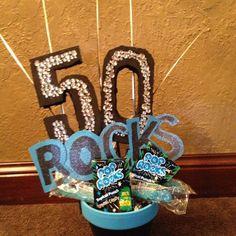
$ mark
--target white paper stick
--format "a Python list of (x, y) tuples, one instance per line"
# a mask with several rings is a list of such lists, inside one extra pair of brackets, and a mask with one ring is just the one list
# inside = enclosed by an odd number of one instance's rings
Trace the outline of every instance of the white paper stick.
[[(129, 0), (130, 17), (130, 43), (132, 47), (134, 46), (134, 42), (133, 29), (133, 9), (132, 0)], [(134, 72), (132, 72), (132, 78), (131, 76), (132, 82), (132, 95), (133, 111), (133, 116), (135, 116), (136, 112), (136, 94), (135, 77)]]
[(134, 42), (133, 31), (133, 9), (132, 0), (129, 0), (130, 14), (130, 38), (131, 46), (134, 46)]
[(0, 38), (4, 45), (8, 51), (19, 67), (26, 76), (29, 81), (33, 84), (34, 83), (30, 76), (27, 72), (26, 70), (22, 64), (19, 60), (16, 55), (7, 42), (1, 34), (0, 33)]
[[(32, 79), (25, 69), (22, 64), (17, 57), (14, 52), (4, 38), (0, 33), (0, 38), (4, 45), (8, 51), (19, 67), (25, 75), (28, 80), (29, 80), (33, 85), (34, 83)], [(55, 115), (50, 107), (49, 110), (52, 114), (53, 115)]]
[(96, 25), (97, 41), (97, 53), (98, 61), (97, 59), (98, 69), (99, 81), (100, 85), (100, 89), (102, 88), (102, 84), (101, 67), (101, 63), (100, 46), (100, 32), (99, 34), (100, 27), (100, 23), (99, 19), (100, 21), (99, 5), (99, 0), (96, 0)]
[(51, 40), (49, 28), (47, 13), (45, 0), (42, 0), (42, 4), (43, 8), (44, 18), (46, 31), (48, 42), (48, 44), (50, 52), (51, 53), (53, 52)]
[(193, 44), (194, 44), (204, 31), (201, 31), (188, 46), (184, 51), (178, 58), (175, 63), (174, 63), (170, 69), (166, 74), (159, 87), (160, 88), (161, 86), (165, 81), (170, 74), (180, 61), (189, 50)]

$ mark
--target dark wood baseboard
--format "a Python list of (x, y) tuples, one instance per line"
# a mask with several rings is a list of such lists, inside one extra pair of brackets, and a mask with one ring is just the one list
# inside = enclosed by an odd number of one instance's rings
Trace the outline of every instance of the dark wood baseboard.
[[(221, 197), (236, 196), (236, 186), (235, 182), (236, 178), (236, 153), (225, 153), (221, 154), (204, 154), (184, 155), (177, 163), (182, 167), (176, 178), (180, 179), (191, 185), (192, 187), (197, 193), (196, 197)], [(52, 197), (49, 198), (48, 195), (43, 192), (36, 170), (32, 162), (19, 162), (15, 163), (0, 163), (0, 204), (27, 204), (48, 203), (75, 202), (74, 200), (62, 198)]]

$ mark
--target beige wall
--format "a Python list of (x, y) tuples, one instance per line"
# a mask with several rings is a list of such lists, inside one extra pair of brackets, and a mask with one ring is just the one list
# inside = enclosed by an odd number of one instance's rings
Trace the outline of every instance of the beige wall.
[[(235, 123), (236, 111), (236, 1), (204, 0), (200, 1), (186, 0), (180, 1), (172, 0), (168, 1), (156, 0), (133, 0), (134, 28), (134, 38), (135, 46), (148, 49), (155, 59), (155, 89), (159, 86), (165, 75), (175, 61), (188, 45), (202, 29), (207, 29), (199, 38), (154, 96), (154, 114), (169, 113), (176, 115), (182, 121), (178, 126), (170, 129), (181, 137), (185, 144), (185, 153), (236, 152), (236, 127)], [(42, 119), (51, 114), (47, 111), (39, 108), (34, 88), (19, 69), (2, 44), (0, 43), (0, 132), (0, 161), (14, 161), (31, 160), (27, 152), (28, 147), (47, 138)], [(97, 66), (95, 1), (51, 0), (47, 2), (49, 22), (54, 51), (73, 46), (79, 45), (81, 49), (83, 64), (66, 71), (85, 75), (93, 82), (99, 101), (99, 83)], [(29, 73), (29, 59), (49, 52), (45, 30), (41, 1), (37, 0), (1, 0), (0, 5), (1, 13), (0, 32), (7, 40)], [(100, 0), (100, 22), (101, 58), (103, 59), (109, 49), (121, 45), (129, 45), (129, 0)], [(130, 76), (127, 78), (119, 78), (119, 107), (121, 114), (128, 116), (132, 114)], [(66, 113), (70, 116), (72, 126), (76, 128), (73, 109), (69, 101), (66, 105)], [(58, 76), (66, 75), (65, 71), (61, 71)], [(128, 99), (128, 104), (123, 106)]]

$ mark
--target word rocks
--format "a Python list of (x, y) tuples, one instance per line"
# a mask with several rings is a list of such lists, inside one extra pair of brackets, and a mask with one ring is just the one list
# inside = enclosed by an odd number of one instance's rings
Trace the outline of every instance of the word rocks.
[(122, 169), (120, 169), (116, 170), (117, 165), (113, 162), (109, 164), (109, 165), (99, 169), (98, 168), (97, 175), (99, 179), (96, 181), (96, 185), (99, 190), (100, 190), (105, 187), (107, 187), (115, 182), (116, 182), (124, 178), (124, 174), (122, 173)]
[(142, 170), (147, 171), (153, 174), (156, 174), (160, 176), (165, 176), (166, 174), (166, 168), (160, 165), (164, 165), (166, 162), (165, 158), (156, 156), (157, 155), (153, 155), (150, 153), (146, 153), (144, 157), (144, 160), (139, 160), (137, 164), (136, 163), (136, 168)]

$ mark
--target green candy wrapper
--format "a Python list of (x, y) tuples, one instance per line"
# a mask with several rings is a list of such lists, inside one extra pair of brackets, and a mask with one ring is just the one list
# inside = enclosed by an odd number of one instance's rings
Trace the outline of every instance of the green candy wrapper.
[(134, 174), (134, 178), (138, 180), (141, 180), (149, 183), (162, 184), (163, 184), (171, 180), (175, 174), (179, 171), (180, 167), (176, 165), (173, 161), (169, 160), (167, 154), (165, 153), (152, 142), (150, 142), (142, 148), (140, 152), (139, 160), (135, 161), (135, 163), (132, 169), (132, 173)]
[(92, 161), (93, 174), (94, 186), (94, 199), (95, 207), (104, 211), (113, 212), (125, 212), (133, 210), (133, 206), (131, 194), (130, 181), (129, 176), (130, 172), (127, 163), (123, 160), (110, 160), (112, 159), (104, 161), (96, 160)]

